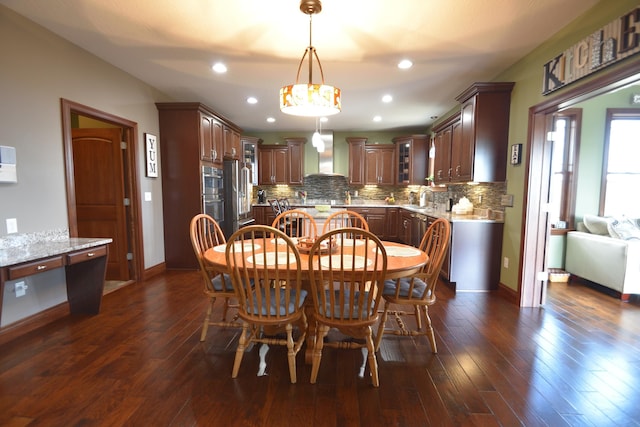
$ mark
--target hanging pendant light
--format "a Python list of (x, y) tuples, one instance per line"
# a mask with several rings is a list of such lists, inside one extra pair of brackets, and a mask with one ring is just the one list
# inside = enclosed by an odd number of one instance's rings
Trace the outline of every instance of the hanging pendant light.
[[(304, 53), (299, 65), (295, 84), (284, 86), (280, 89), (279, 101), (281, 111), (291, 115), (311, 117), (327, 116), (339, 113), (341, 109), (341, 89), (325, 84), (323, 70), (315, 48), (312, 45), (312, 15), (318, 13), (323, 9), (320, 0), (300, 0), (300, 10), (309, 16), (309, 44)], [(304, 61), (307, 56), (309, 64), (308, 73), (308, 83), (299, 83), (300, 74)], [(321, 84), (313, 84), (312, 72), (314, 56), (317, 62), (321, 77)]]

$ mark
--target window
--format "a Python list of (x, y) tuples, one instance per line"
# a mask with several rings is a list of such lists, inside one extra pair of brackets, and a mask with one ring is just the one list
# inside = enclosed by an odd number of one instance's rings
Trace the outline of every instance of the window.
[(552, 229), (551, 234), (558, 234), (574, 228), (575, 208), (577, 155), (579, 144), (579, 130), (581, 126), (581, 109), (569, 109), (555, 115), (554, 125), (555, 129), (550, 139), (551, 147), (551, 162), (549, 194), (549, 219)]
[(606, 137), (604, 151), (603, 176), (600, 203), (600, 214), (606, 216), (618, 216), (623, 215), (634, 218), (640, 217), (640, 204), (637, 200), (637, 194), (640, 187), (640, 131), (640, 109), (607, 109)]

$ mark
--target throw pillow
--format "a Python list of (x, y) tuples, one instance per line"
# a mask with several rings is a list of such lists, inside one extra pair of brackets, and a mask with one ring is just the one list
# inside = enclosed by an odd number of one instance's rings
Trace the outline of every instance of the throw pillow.
[(624, 218), (621, 219), (615, 219), (610, 222), (608, 228), (609, 228), (609, 232), (612, 237), (624, 240), (640, 240), (640, 231), (635, 220)]
[(592, 234), (602, 235), (605, 236), (609, 236), (610, 234), (608, 226), (611, 220), (612, 219), (593, 215), (585, 214), (583, 218), (583, 222), (588, 231)]

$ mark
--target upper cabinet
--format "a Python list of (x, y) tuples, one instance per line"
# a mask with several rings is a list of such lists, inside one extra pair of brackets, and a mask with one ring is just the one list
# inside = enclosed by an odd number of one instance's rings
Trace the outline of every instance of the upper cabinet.
[(251, 180), (253, 185), (258, 185), (258, 144), (262, 142), (262, 139), (255, 137), (246, 136), (242, 136), (241, 138), (242, 156), (241, 160), (251, 171), (252, 178)]
[(365, 151), (364, 151), (367, 138), (361, 137), (347, 137), (346, 139), (349, 145), (349, 184), (356, 185), (364, 185), (365, 181), (364, 177), (365, 163)]
[(307, 138), (286, 138), (287, 145), (260, 145), (258, 149), (258, 183), (263, 185), (282, 184), (303, 184), (304, 144)]
[(409, 136), (397, 137), (392, 140), (396, 146), (396, 184), (401, 185), (425, 185), (425, 180), (428, 176), (428, 152), (429, 140), (427, 135), (411, 135)]
[(223, 126), (221, 122), (215, 118), (215, 116), (206, 111), (199, 111), (200, 123), (200, 159), (207, 162), (221, 163), (223, 160), (224, 147)]
[(365, 179), (365, 184), (394, 185), (395, 182), (394, 171), (396, 147), (390, 144), (382, 145), (365, 145), (365, 169), (364, 173)]
[[(225, 157), (238, 159), (240, 154), (240, 128), (220, 116), (208, 107), (200, 103), (180, 103), (156, 103), (159, 113), (161, 130), (165, 135), (161, 135), (161, 139), (169, 140), (168, 144), (175, 144), (191, 154), (193, 149), (199, 151), (199, 160), (208, 163), (212, 163), (218, 167), (222, 167), (222, 163)], [(169, 160), (163, 158), (163, 163)]]
[[(447, 121), (434, 128), (435, 136), (435, 166), (434, 176), (436, 183), (457, 182), (500, 182), (506, 180), (506, 163), (508, 147), (508, 135), (510, 104), (510, 96), (514, 83), (510, 82), (498, 83), (475, 83), (455, 99), (461, 103), (459, 121)], [(446, 167), (446, 157), (449, 157), (449, 167)], [(446, 149), (448, 142), (450, 149)]]
[(239, 130), (226, 125), (223, 126), (224, 144), (224, 157), (232, 159), (239, 159), (242, 152), (241, 145), (241, 135)]
[(306, 138), (285, 138), (287, 143), (288, 151), (289, 184), (296, 184), (300, 185), (303, 184), (304, 174), (304, 145), (306, 142)]

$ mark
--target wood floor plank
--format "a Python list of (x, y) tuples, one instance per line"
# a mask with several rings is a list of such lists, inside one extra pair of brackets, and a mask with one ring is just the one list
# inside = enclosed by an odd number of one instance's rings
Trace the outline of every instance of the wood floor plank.
[(267, 375), (258, 377), (259, 364), (258, 347), (247, 350), (237, 379), (231, 377), (239, 329), (211, 327), (203, 344), (199, 340), (206, 303), (201, 293), (201, 276), (195, 271), (169, 271), (144, 282), (124, 287), (105, 295), (99, 316), (66, 316), (9, 341), (0, 347), (0, 425), (93, 426), (309, 426), (336, 427), (369, 425), (402, 426), (598, 426), (611, 425), (640, 426), (640, 335), (640, 297), (625, 303), (580, 283), (550, 284), (547, 304), (540, 309), (520, 308), (493, 294), (456, 294), (443, 283), (436, 290), (438, 301), (430, 310), (439, 351), (433, 355), (427, 338), (384, 336), (378, 356), (380, 388), (373, 388), (368, 367), (363, 378), (357, 376), (363, 361), (361, 351), (324, 348), (317, 384), (309, 384), (310, 367), (298, 353), (297, 384), (290, 384), (285, 349), (277, 345), (267, 352)]

